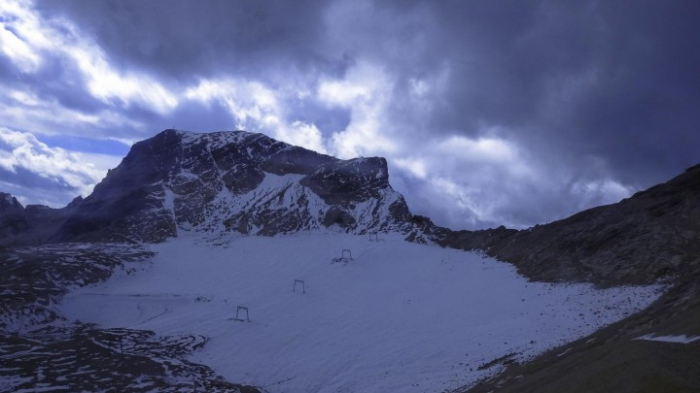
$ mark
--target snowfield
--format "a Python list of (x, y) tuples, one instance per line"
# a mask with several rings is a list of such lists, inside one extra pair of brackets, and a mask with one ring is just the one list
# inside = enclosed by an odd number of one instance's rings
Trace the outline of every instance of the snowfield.
[[(584, 284), (568, 285), (533, 283), (518, 275), (512, 266), (478, 254), (405, 242), (400, 235), (380, 235), (383, 241), (370, 241), (367, 236), (314, 232), (275, 237), (235, 236), (214, 240), (181, 232), (180, 238), (149, 247), (158, 253), (150, 266), (137, 274), (116, 276), (104, 283), (76, 290), (65, 297), (58, 310), (69, 318), (115, 327), (152, 330), (159, 334), (205, 334), (210, 340), (205, 347), (192, 355), (192, 360), (207, 365), (232, 382), (256, 385), (270, 392), (439, 392), (469, 384), (500, 369), (497, 358), (523, 360), (550, 348), (580, 338), (649, 305), (661, 294), (660, 286), (615, 288), (601, 291)], [(238, 306), (248, 307), (250, 322), (234, 320)], [(346, 249), (351, 250), (353, 261), (333, 262)], [(293, 293), (294, 280), (304, 280), (305, 294), (299, 284)], [(244, 310), (239, 311), (239, 319), (247, 319)]]

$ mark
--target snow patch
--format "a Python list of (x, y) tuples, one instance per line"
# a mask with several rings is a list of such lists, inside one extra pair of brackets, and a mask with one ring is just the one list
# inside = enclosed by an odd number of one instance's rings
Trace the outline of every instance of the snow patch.
[(176, 230), (176, 235), (178, 226), (175, 212), (174, 198), (175, 198), (174, 194), (170, 188), (164, 187), (163, 188), (164, 195), (163, 200), (163, 207), (170, 215)]
[(661, 342), (673, 343), (688, 344), (700, 340), (700, 336), (673, 335), (661, 336), (657, 336), (653, 334), (650, 334), (638, 337), (632, 339), (634, 340), (654, 341)]

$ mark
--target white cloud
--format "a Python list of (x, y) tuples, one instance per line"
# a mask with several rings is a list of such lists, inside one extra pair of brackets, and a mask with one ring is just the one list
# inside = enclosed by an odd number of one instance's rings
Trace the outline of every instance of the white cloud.
[[(83, 196), (89, 195), (96, 183), (102, 180), (106, 173), (107, 169), (112, 168), (118, 164), (120, 157), (97, 154), (88, 154), (68, 151), (60, 148), (50, 147), (40, 141), (31, 133), (16, 131), (0, 127), (0, 168), (10, 173), (17, 174), (19, 170), (26, 171), (45, 180), (47, 189), (52, 189), (51, 185), (66, 192), (76, 192)], [(23, 198), (37, 200), (28, 195), (37, 194), (27, 190)], [(66, 196), (64, 203), (76, 196), (71, 194)]]
[(502, 139), (490, 137), (479, 137), (475, 139), (471, 139), (463, 136), (451, 136), (438, 143), (437, 149), (457, 159), (478, 163), (511, 163), (517, 160), (517, 151), (514, 145)]
[(425, 160), (418, 158), (397, 158), (393, 160), (393, 163), (396, 167), (406, 171), (417, 178), (423, 180), (427, 178), (428, 172), (426, 166)]
[(89, 39), (89, 35), (79, 30), (69, 21), (63, 18), (41, 19), (32, 7), (32, 3), (24, 1), (4, 0), (0, 12), (3, 17), (0, 21), (0, 51), (15, 63), (18, 68), (26, 73), (35, 73), (40, 69), (45, 57), (56, 57), (73, 63), (87, 81), (89, 91), (95, 98), (111, 105), (113, 99), (129, 105), (136, 103), (162, 114), (168, 113), (178, 105), (178, 99), (161, 84), (147, 75), (136, 72), (119, 72), (111, 66), (108, 57), (100, 47)]
[(340, 80), (324, 80), (319, 83), (317, 94), (319, 100), (329, 106), (339, 106), (350, 110), (351, 121), (345, 130), (333, 134), (330, 143), (330, 151), (335, 155), (342, 158), (349, 158), (368, 155), (386, 155), (396, 151), (398, 147), (390, 134), (390, 123), (387, 123), (387, 112), (394, 86), (394, 82), (381, 68), (364, 61), (360, 61), (347, 71), (346, 75)]
[[(581, 173), (569, 169), (566, 165), (553, 165), (551, 157), (534, 157), (510, 140), (498, 136), (494, 130), (483, 131), (493, 136), (485, 137), (446, 136), (424, 140), (415, 139), (411, 149), (403, 149), (388, 157), (395, 175), (411, 178), (412, 184), (405, 194), (408, 203), (416, 213), (430, 216), (436, 223), (454, 228), (470, 228), (503, 225), (521, 228), (540, 222), (544, 219), (558, 219), (583, 209), (602, 204), (613, 203), (631, 195), (636, 189), (609, 177), (605, 162), (598, 160), (590, 160), (596, 168), (584, 178), (574, 178)], [(405, 180), (394, 183), (406, 188)]]
[(323, 153), (327, 153), (321, 131), (313, 124), (294, 119), (288, 120), (289, 114), (285, 105), (286, 101), (294, 99), (301, 100), (310, 98), (310, 92), (302, 87), (298, 90), (284, 86), (278, 89), (274, 89), (258, 81), (228, 78), (222, 79), (202, 79), (196, 86), (188, 88), (183, 94), (186, 98), (208, 104), (215, 102), (220, 104), (227, 108), (238, 129), (256, 132), (263, 132), (281, 141)]
[[(8, 88), (0, 90), (0, 127), (0, 142), (9, 147), (0, 152), (0, 167), (9, 172), (22, 168), (50, 182), (87, 194), (109, 166), (116, 165), (117, 157), (82, 154), (46, 146), (30, 134), (9, 129), (31, 130), (37, 134), (89, 133), (96, 129), (116, 131), (109, 138), (130, 144), (146, 133), (153, 134), (155, 122), (171, 124), (168, 116), (192, 102), (224, 108), (237, 128), (267, 134), (286, 142), (344, 158), (374, 155), (386, 156), (394, 174), (400, 174), (399, 184), (411, 183), (411, 191), (404, 193), (413, 210), (434, 217), (439, 224), (461, 228), (495, 223), (519, 227), (548, 216), (618, 200), (635, 190), (607, 175), (604, 167), (581, 176), (582, 169), (572, 169), (576, 164), (559, 164), (554, 157), (537, 157), (503, 135), (517, 135), (517, 130), (500, 130), (493, 123), (476, 130), (434, 130), (436, 108), (459, 108), (460, 103), (445, 102), (454, 79), (470, 77), (453, 71), (447, 61), (411, 74), (409, 66), (398, 71), (383, 64), (408, 65), (430, 45), (415, 27), (430, 17), (419, 10), (396, 19), (390, 10), (367, 1), (334, 3), (327, 7), (323, 53), (331, 59), (350, 58), (349, 65), (342, 76), (311, 72), (312, 76), (261, 70), (259, 81), (228, 74), (206, 76), (191, 86), (169, 85), (134, 68), (115, 69), (105, 50), (68, 20), (52, 17), (42, 18), (28, 1), (0, 0), (0, 54), (13, 62), (19, 73), (36, 74), (52, 59), (68, 64), (78, 73), (76, 81), (86, 81), (85, 92), (79, 92), (103, 104), (107, 109), (88, 112), (65, 107), (56, 99), (37, 91)], [(300, 103), (312, 103), (310, 112), (340, 108), (351, 116), (345, 129), (332, 133), (310, 120), (318, 113), (295, 114), (291, 108)], [(594, 71), (566, 84), (552, 84), (550, 97), (555, 97), (543, 111), (549, 113), (563, 101), (575, 99), (575, 93), (596, 80)], [(145, 108), (161, 116), (154, 120), (128, 116), (123, 107)], [(375, 41), (376, 34), (399, 38)], [(129, 135), (121, 132), (129, 127)]]
[(637, 191), (635, 188), (610, 178), (604, 177), (603, 178), (580, 180), (573, 183), (571, 187), (571, 193), (577, 196), (576, 200), (580, 206), (584, 208), (592, 205), (607, 204), (613, 203), (630, 196), (633, 192)]
[[(5, 54), (8, 58), (12, 59), (21, 71), (27, 73), (33, 72), (37, 70), (41, 64), (41, 58), (33, 49), (28, 42), (26, 38), (19, 35), (19, 30), (12, 28), (7, 21), (0, 19), (0, 51)], [(22, 11), (17, 3), (8, 2), (3, 4), (2, 9), (0, 9), (0, 15), (15, 14)]]
[(281, 125), (283, 112), (275, 91), (259, 82), (232, 78), (223, 78), (219, 79), (203, 79), (195, 86), (187, 88), (183, 94), (186, 98), (208, 104), (218, 102), (228, 109), (229, 113), (235, 121), (237, 128), (253, 131), (264, 131), (271, 132)]
[(434, 217), (439, 224), (452, 226), (458, 228), (477, 226), (481, 223), (499, 220), (503, 223), (518, 226), (508, 218), (501, 216), (501, 210), (508, 207), (510, 202), (506, 196), (518, 192), (519, 184), (538, 181), (530, 175), (536, 171), (511, 141), (495, 137), (468, 138), (463, 136), (446, 136), (415, 143), (421, 148), (401, 152), (390, 162), (397, 163), (397, 168), (408, 172), (418, 180), (418, 186), (412, 189), (412, 195), (406, 195), (408, 201), (419, 207), (420, 213)]
[(366, 101), (370, 101), (374, 99), (372, 92), (363, 84), (357, 83), (357, 81), (352, 81), (344, 80), (340, 81), (336, 80), (322, 82), (319, 87), (318, 92), (319, 98), (329, 104), (350, 108), (357, 102)]
[(327, 154), (322, 135), (319, 129), (313, 124), (309, 124), (299, 121), (295, 121), (288, 127), (279, 127), (274, 135), (275, 138), (290, 144), (303, 147), (321, 153)]
[[(31, 91), (22, 91), (10, 89), (0, 90), (0, 101), (5, 105), (0, 105), (0, 117), (3, 125), (18, 129), (31, 129), (46, 135), (67, 134), (74, 133), (73, 129), (77, 124), (83, 127), (92, 128), (98, 126), (108, 129), (118, 129), (127, 127), (139, 130), (143, 125), (118, 111), (104, 110), (91, 114), (86, 113), (73, 109), (64, 107), (54, 99), (42, 99), (38, 97)], [(126, 139), (115, 136), (107, 139), (122, 140)]]

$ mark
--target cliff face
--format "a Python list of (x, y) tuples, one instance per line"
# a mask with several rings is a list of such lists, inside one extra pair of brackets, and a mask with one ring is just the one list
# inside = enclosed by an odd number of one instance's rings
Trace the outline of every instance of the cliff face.
[(613, 205), (603, 206), (584, 211), (566, 219), (520, 231), (501, 228), (493, 230), (451, 232), (441, 243), (446, 246), (464, 249), (481, 249), (490, 255), (515, 264), (521, 273), (535, 280), (556, 281), (590, 281), (602, 285), (651, 283), (657, 280), (696, 273), (700, 267), (700, 166), (696, 166), (666, 183), (658, 185)]

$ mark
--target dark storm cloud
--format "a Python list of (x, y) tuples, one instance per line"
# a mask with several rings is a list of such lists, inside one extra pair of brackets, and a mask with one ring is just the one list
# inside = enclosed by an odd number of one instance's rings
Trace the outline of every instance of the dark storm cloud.
[[(700, 4), (694, 1), (600, 1), (578, 2), (546, 1), (207, 1), (108, 1), (92, 2), (76, 1), (40, 2), (36, 5), (46, 18), (67, 17), (106, 54), (111, 65), (122, 72), (144, 75), (179, 93), (205, 80), (225, 79), (261, 81), (275, 93), (300, 87), (311, 92), (305, 99), (286, 92), (278, 97), (282, 121), (315, 124), (327, 144), (359, 117), (347, 102), (333, 105), (314, 95), (322, 81), (347, 79), (355, 71), (369, 69), (391, 81), (387, 82), (373, 76), (357, 79), (368, 86), (386, 82), (385, 100), (368, 101), (370, 107), (381, 107), (381, 113), (370, 113), (380, 126), (381, 136), (398, 142), (399, 152), (388, 150), (393, 179), (417, 212), (433, 215), (438, 222), (455, 227), (479, 227), (508, 223), (522, 226), (555, 219), (596, 204), (608, 202), (668, 178), (700, 160), (696, 150), (700, 143), (700, 50)], [(96, 100), (73, 63), (52, 59), (37, 74), (20, 74), (0, 56), (0, 78), (6, 86), (19, 86), (82, 113), (99, 114), (109, 110), (136, 123), (120, 125), (119, 133), (127, 140), (146, 136), (170, 126), (203, 131), (233, 128), (239, 120), (220, 100), (180, 98), (171, 111), (160, 111), (139, 100)], [(453, 151), (449, 161), (444, 154), (448, 146), (461, 143), (474, 160)], [(117, 123), (92, 125), (96, 134), (109, 135)], [(421, 176), (421, 164), (433, 173)], [(440, 177), (439, 190), (431, 181)], [(253, 94), (244, 89), (238, 95)]]
[[(467, 48), (477, 52), (457, 55), (464, 61), (453, 60), (452, 64), (462, 64), (450, 98), (461, 110), (453, 115), (443, 113), (444, 129), (458, 128), (470, 120), (503, 125), (513, 130), (520, 141), (541, 152), (561, 156), (573, 153), (583, 157), (591, 155), (604, 158), (623, 180), (644, 185), (675, 173), (699, 159), (688, 142), (699, 142), (697, 129), (700, 79), (697, 70), (700, 65), (700, 29), (697, 23), (700, 7), (696, 2), (605, 2), (542, 2), (536, 7), (522, 1), (513, 13), (500, 14), (502, 3), (489, 2), (491, 9), (444, 13), (444, 17), (461, 20), (462, 28), (452, 24), (448, 31), (465, 39)], [(547, 138), (548, 143), (530, 136), (531, 131)], [(483, 46), (469, 45), (476, 40)], [(472, 15), (466, 19), (459, 19), (464, 15)], [(436, 7), (436, 12), (446, 11)]]
[[(450, 66), (450, 88), (443, 93), (428, 120), (432, 132), (444, 132), (475, 136), (491, 133), (490, 125), (498, 126), (500, 135), (518, 141), (518, 146), (526, 148), (545, 165), (569, 167), (573, 171), (571, 183), (554, 198), (529, 189), (519, 201), (507, 204), (501, 213), (516, 222), (533, 223), (545, 217), (556, 218), (585, 207), (576, 205), (575, 181), (592, 179), (605, 174), (635, 188), (643, 188), (667, 179), (700, 160), (697, 148), (700, 144), (700, 75), (697, 71), (700, 67), (700, 26), (697, 22), (700, 6), (697, 2), (551, 2), (489, 2), (415, 3), (414, 7), (440, 23), (418, 27), (432, 44), (421, 54), (429, 68), (438, 58)], [(407, 76), (422, 63), (396, 64)], [(396, 119), (412, 117), (396, 105)], [(599, 195), (591, 195), (591, 204), (607, 202)], [(394, 5), (399, 9), (403, 2)]]
[[(546, 133), (548, 137), (568, 139), (560, 143), (581, 147), (581, 153), (625, 153), (623, 147), (637, 136), (642, 137), (639, 146), (651, 149), (660, 141), (654, 135), (665, 135), (661, 129), (669, 125), (685, 136), (689, 125), (698, 125), (695, 107), (698, 100), (700, 53), (697, 49), (700, 39), (700, 28), (696, 22), (700, 7), (696, 2), (618, 2), (455, 2), (413, 3), (414, 7), (435, 23), (417, 25), (413, 34), (423, 33), (431, 44), (425, 48), (416, 62), (392, 64), (392, 73), (398, 70), (406, 75), (421, 69), (434, 69), (438, 64), (437, 59), (450, 65), (452, 73), (446, 102), (433, 113), (436, 128), (447, 131), (478, 128), (479, 123), (499, 124), (511, 128)], [(373, 45), (370, 39), (374, 32), (365, 32), (369, 46)], [(395, 6), (398, 13), (405, 3), (398, 2)]]
[[(37, 5), (46, 15), (65, 14), (97, 39), (101, 46), (108, 50), (114, 63), (124, 69), (138, 67), (162, 76), (168, 76), (181, 80), (223, 72), (260, 76), (260, 67), (267, 69), (273, 66), (292, 71), (296, 68), (306, 71), (320, 68), (327, 70), (342, 69), (342, 61), (329, 62), (316, 49), (317, 40), (324, 35), (320, 21), (325, 2), (319, 0), (262, 2), (253, 0), (237, 1), (210, 1), (203, 3), (183, 0), (169, 1), (114, 1), (86, 2), (78, 0), (62, 2), (42, 2)], [(280, 63), (269, 63), (274, 58)]]

